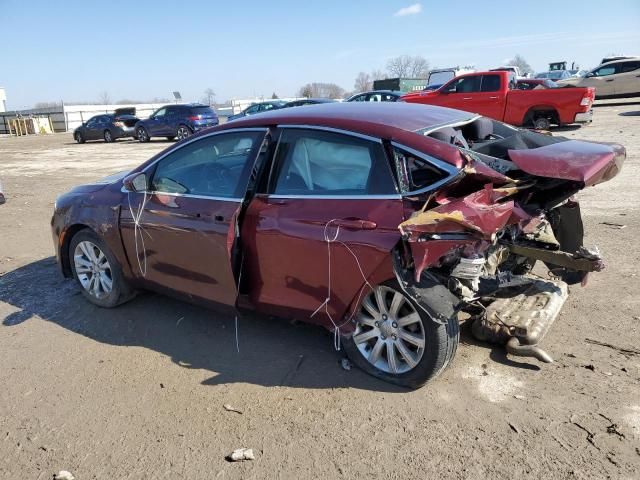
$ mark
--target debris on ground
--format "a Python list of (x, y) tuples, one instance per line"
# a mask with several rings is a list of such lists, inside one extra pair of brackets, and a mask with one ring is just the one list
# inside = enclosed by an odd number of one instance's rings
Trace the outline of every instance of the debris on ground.
[(591, 364), (587, 364), (589, 365), (583, 365), (583, 368), (593, 371), (595, 371), (595, 366)]
[(352, 367), (352, 363), (350, 362), (348, 358), (345, 357), (341, 359), (341, 366), (343, 370), (350, 371)]
[(241, 448), (235, 450), (225, 458), (231, 462), (236, 462), (248, 460), (256, 460), (252, 449), (248, 448)]
[(75, 477), (68, 471), (63, 470), (53, 475), (53, 480), (75, 480)]
[(614, 345), (596, 340), (586, 338), (585, 341), (587, 343), (607, 347), (615, 350), (626, 356), (633, 355), (640, 355), (640, 350), (629, 348), (625, 348)]
[(243, 412), (228, 404), (224, 404), (223, 407), (224, 409), (228, 411), (233, 412), (240, 414), (243, 414)]
[(627, 225), (610, 222), (600, 222), (600, 224), (612, 227), (613, 228), (619, 229), (623, 229), (627, 227), (625, 226)]
[(520, 432), (519, 428), (517, 426), (510, 422), (508, 422), (509, 427), (516, 433), (519, 434)]

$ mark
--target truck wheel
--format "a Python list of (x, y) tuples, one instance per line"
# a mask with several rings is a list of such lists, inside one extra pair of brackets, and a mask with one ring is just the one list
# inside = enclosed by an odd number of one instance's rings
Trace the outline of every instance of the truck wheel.
[(393, 281), (376, 286), (371, 292), (364, 297), (356, 317), (356, 328), (353, 334), (343, 340), (345, 351), (353, 363), (366, 372), (385, 381), (410, 388), (418, 388), (441, 373), (448, 365), (455, 355), (459, 339), (459, 324), (457, 315), (453, 315), (445, 324), (435, 323), (415, 301), (402, 291), (397, 282)]
[(551, 123), (549, 119), (544, 117), (539, 117), (535, 119), (533, 123), (534, 129), (541, 130), (549, 130)]

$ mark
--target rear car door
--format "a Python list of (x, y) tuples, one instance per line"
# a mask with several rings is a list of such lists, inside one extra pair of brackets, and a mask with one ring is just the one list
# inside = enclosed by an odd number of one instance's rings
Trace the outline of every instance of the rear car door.
[(481, 81), (480, 92), (474, 94), (471, 103), (473, 108), (472, 112), (478, 113), (491, 118), (502, 120), (504, 116), (505, 101), (506, 97), (501, 91), (502, 76), (498, 74), (482, 75)]
[(615, 88), (615, 94), (629, 96), (636, 95), (640, 95), (640, 60), (626, 60), (619, 63), (619, 65)]
[(242, 290), (248, 294), (250, 302), (262, 311), (313, 321), (329, 327), (341, 323), (352, 302), (365, 293), (366, 283), (377, 269), (385, 267), (392, 277), (390, 251), (400, 238), (397, 228), (403, 217), (402, 204), (381, 141), (345, 132), (305, 127), (288, 127), (281, 130), (267, 188), (253, 198), (244, 217), (241, 236), (244, 241), (244, 264)]
[(211, 134), (188, 142), (167, 154), (147, 169), (150, 190), (145, 193), (129, 193), (121, 212), (121, 229), (123, 241), (132, 269), (146, 285), (160, 289), (166, 289), (198, 299), (234, 306), (236, 295), (236, 286), (231, 256), (236, 235), (236, 221), (254, 164), (266, 133), (266, 129), (239, 129)]

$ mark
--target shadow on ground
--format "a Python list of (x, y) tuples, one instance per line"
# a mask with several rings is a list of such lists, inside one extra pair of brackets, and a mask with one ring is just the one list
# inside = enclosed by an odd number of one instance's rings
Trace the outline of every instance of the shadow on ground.
[(318, 389), (348, 387), (377, 391), (400, 392), (404, 390), (371, 377), (356, 369), (345, 371), (338, 365), (344, 354), (334, 351), (332, 334), (319, 327), (303, 324), (293, 325), (286, 321), (247, 313), (238, 319), (238, 334), (239, 354), (236, 348), (235, 318), (156, 294), (143, 294), (126, 304), (114, 309), (101, 309), (90, 304), (77, 289), (74, 281), (62, 278), (58, 272), (55, 260), (51, 257), (27, 265), (0, 276), (0, 302), (6, 303), (14, 312), (0, 318), (3, 328), (10, 328), (37, 317), (99, 342), (117, 346), (139, 346), (165, 354), (183, 368), (203, 369), (212, 372), (213, 376), (202, 383), (208, 385), (229, 384), (241, 382), (267, 386), (286, 386)]
[(636, 111), (634, 111), (622, 112), (617, 115), (621, 116), (640, 116), (640, 110)]

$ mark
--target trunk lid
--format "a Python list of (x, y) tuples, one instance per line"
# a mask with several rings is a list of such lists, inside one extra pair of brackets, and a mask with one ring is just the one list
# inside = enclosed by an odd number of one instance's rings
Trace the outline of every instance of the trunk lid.
[(569, 140), (527, 150), (508, 150), (509, 158), (518, 168), (527, 173), (535, 176), (562, 179), (580, 182), (587, 186), (591, 186), (609, 180), (618, 174), (626, 157), (625, 148), (617, 144), (598, 143), (573, 140)]

